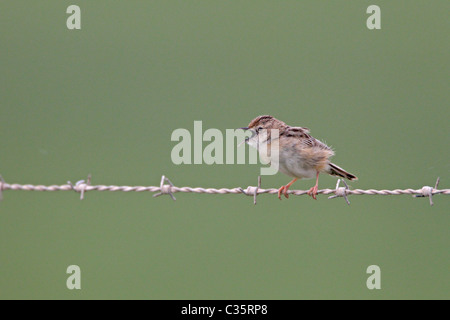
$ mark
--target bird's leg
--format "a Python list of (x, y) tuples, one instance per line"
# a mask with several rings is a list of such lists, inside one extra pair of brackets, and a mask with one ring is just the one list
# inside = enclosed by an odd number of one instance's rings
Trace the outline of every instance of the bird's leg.
[(278, 197), (281, 201), (281, 193), (283, 193), (287, 199), (288, 197), (289, 199), (288, 191), (289, 187), (299, 179), (297, 178), (296, 178), (291, 181), (291, 182), (286, 185), (281, 187), (278, 191)]
[(317, 199), (316, 195), (317, 197), (318, 187), (319, 173), (317, 170), (316, 178), (316, 182), (315, 186), (310, 189), (307, 194), (311, 196), (313, 199), (317, 200)]

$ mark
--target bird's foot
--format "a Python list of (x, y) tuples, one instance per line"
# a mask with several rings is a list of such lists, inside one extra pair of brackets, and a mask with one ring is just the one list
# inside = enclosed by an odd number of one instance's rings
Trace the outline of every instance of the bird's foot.
[(278, 191), (278, 197), (281, 201), (281, 194), (285, 194), (283, 195), (287, 198), (289, 198), (289, 197), (288, 193), (287, 193), (290, 186), (289, 185), (285, 185), (285, 186), (280, 187)]
[(310, 196), (315, 200), (317, 200), (318, 187), (316, 184), (314, 187), (310, 188), (310, 190), (306, 193)]

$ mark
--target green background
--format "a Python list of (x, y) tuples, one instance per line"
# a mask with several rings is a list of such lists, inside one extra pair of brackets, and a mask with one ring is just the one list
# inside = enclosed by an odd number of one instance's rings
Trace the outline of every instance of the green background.
[[(337, 151), (332, 161), (360, 177), (350, 187), (365, 189), (419, 188), (432, 185), (440, 175), (442, 188), (449, 188), (449, 19), (450, 1), (11, 1), (0, 1), (0, 173), (8, 183), (59, 184), (84, 179), (91, 172), (93, 184), (138, 185), (159, 185), (161, 174), (167, 175), (176, 186), (229, 187), (256, 185), (260, 165), (174, 165), (171, 161), (171, 132), (179, 127), (192, 130), (194, 120), (203, 120), (203, 128), (225, 129), (246, 126), (255, 116), (268, 113), (292, 125), (310, 127), (314, 136), (324, 140)], [(433, 208), (426, 199), (415, 199), (410, 196), (350, 196), (351, 207), (342, 199), (295, 197), (280, 202), (275, 196), (261, 195), (255, 207), (251, 197), (235, 195), (176, 194), (176, 203), (167, 197), (152, 198), (150, 193), (88, 192), (82, 202), (77, 193), (5, 191), (0, 207), (0, 298), (125, 299), (389, 299), (450, 298), (449, 198), (435, 195)], [(366, 26), (366, 8), (373, 3), (381, 6), (382, 30), (369, 31)], [(72, 292), (66, 288), (67, 266), (79, 264), (82, 274), (82, 290)], [(72, 4), (80, 5), (82, 30), (66, 29), (66, 8)], [(381, 290), (368, 290), (366, 268), (374, 264), (381, 267)], [(263, 188), (277, 188), (291, 179), (279, 174), (262, 178)], [(337, 178), (322, 175), (319, 187), (334, 188)], [(296, 182), (294, 189), (310, 189), (314, 180)]]

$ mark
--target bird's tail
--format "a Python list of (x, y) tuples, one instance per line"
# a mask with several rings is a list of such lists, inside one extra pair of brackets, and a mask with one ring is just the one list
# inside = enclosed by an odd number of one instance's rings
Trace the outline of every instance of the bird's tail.
[(348, 172), (336, 165), (330, 162), (329, 167), (327, 172), (331, 175), (337, 176), (348, 179), (349, 180), (358, 180), (358, 178), (354, 175)]

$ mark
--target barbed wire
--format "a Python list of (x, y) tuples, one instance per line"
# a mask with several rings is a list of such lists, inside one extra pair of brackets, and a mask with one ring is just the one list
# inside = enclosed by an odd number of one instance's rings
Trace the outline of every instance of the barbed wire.
[[(3, 200), (3, 191), (10, 190), (35, 191), (44, 191), (48, 192), (61, 191), (74, 191), (80, 194), (80, 199), (83, 200), (86, 192), (91, 191), (130, 192), (148, 192), (155, 193), (152, 197), (157, 197), (163, 195), (168, 195), (174, 200), (176, 200), (174, 193), (180, 192), (185, 193), (210, 194), (242, 194), (253, 197), (255, 206), (257, 194), (278, 194), (278, 189), (261, 189), (261, 177), (258, 177), (258, 182), (257, 186), (248, 186), (245, 190), (241, 187), (231, 188), (227, 188), (179, 187), (174, 186), (168, 178), (163, 175), (161, 179), (160, 186), (127, 186), (105, 185), (91, 185), (91, 175), (88, 176), (87, 180), (80, 180), (74, 184), (69, 181), (63, 185), (53, 185), (11, 184), (5, 182), (0, 174), (0, 200)], [(333, 194), (328, 199), (343, 197), (350, 206), (349, 195), (401, 195), (408, 194), (414, 197), (429, 197), (430, 205), (434, 205), (432, 196), (439, 194), (450, 195), (450, 189), (438, 189), (440, 178), (438, 177), (434, 188), (429, 186), (424, 186), (420, 189), (408, 189), (380, 190), (370, 189), (366, 190), (360, 189), (350, 189), (345, 180), (338, 179), (335, 189), (324, 189), (318, 190), (318, 194), (327, 195)], [(290, 190), (287, 194), (299, 196), (307, 194), (309, 190)], [(345, 186), (340, 186), (341, 180)]]

